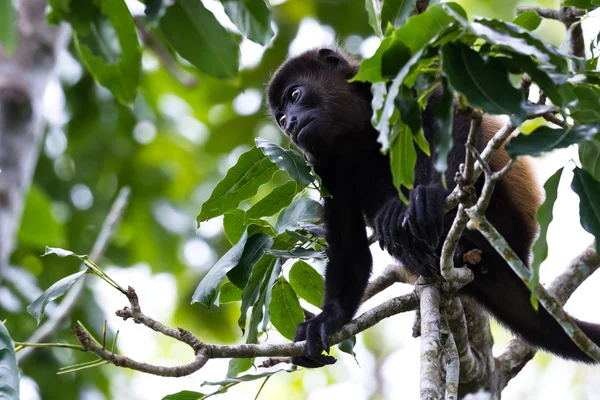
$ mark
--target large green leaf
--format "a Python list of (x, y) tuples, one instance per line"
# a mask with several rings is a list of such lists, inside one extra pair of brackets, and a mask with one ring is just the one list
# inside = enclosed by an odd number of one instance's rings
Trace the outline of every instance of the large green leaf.
[(585, 170), (593, 176), (595, 180), (600, 181), (600, 142), (597, 138), (593, 140), (589, 140), (584, 142), (579, 145), (579, 156), (583, 169)]
[(237, 376), (242, 372), (246, 371), (252, 367), (253, 365), (252, 359), (240, 358), (234, 358), (229, 361), (227, 377), (233, 377)]
[(60, 246), (64, 245), (65, 241), (65, 232), (64, 225), (58, 222), (54, 217), (51, 208), (52, 206), (50, 197), (34, 182), (30, 187), (26, 200), (21, 223), (18, 235), (19, 242), (23, 245), (39, 247), (44, 247), (49, 244)]
[(574, 176), (571, 188), (578, 194), (580, 201), (580, 221), (583, 228), (595, 237), (597, 251), (600, 251), (600, 182), (594, 179), (589, 173), (584, 170), (576, 167), (574, 171)]
[(573, 6), (582, 9), (589, 9), (595, 6), (599, 6), (600, 5), (600, 1), (596, 0), (564, 0), (562, 3), (563, 6)]
[(423, 53), (423, 48), (414, 54), (411, 58), (400, 70), (389, 87), (388, 91), (382, 111), (380, 120), (377, 126), (378, 132), (379, 130), (378, 141), (382, 146), (382, 151), (386, 151), (389, 149), (390, 141), (390, 126), (392, 117), (396, 108), (395, 103), (396, 98), (400, 92), (400, 88), (404, 82), (412, 67), (418, 63)]
[(217, 295), (223, 280), (228, 272), (240, 262), (248, 236), (246, 231), (240, 239), (237, 244), (224, 254), (222, 258), (213, 266), (197, 287), (192, 297), (191, 304), (200, 303), (210, 308), (211, 304), (216, 304)]
[(536, 12), (532, 11), (527, 11), (518, 15), (513, 21), (513, 23), (525, 29), (532, 31), (536, 29), (541, 24), (542, 19)]
[(63, 278), (53, 284), (31, 303), (27, 308), (28, 313), (34, 317), (38, 324), (43, 317), (45, 309), (48, 303), (62, 296), (71, 288), (73, 284), (87, 272), (87, 269)]
[(368, 15), (368, 19), (369, 25), (373, 28), (374, 32), (377, 36), (381, 37), (383, 36), (383, 32), (381, 24), (381, 4), (380, 0), (365, 0), (365, 7), (367, 11)]
[[(360, 67), (359, 71), (353, 80), (360, 81), (379, 82), (383, 80), (382, 68), (383, 56), (396, 42), (401, 42), (409, 49), (411, 54), (413, 55), (423, 48), (452, 24), (455, 20), (453, 16), (448, 15), (447, 9), (450, 9), (455, 14), (467, 18), (464, 11), (457, 3), (446, 3), (444, 4), (437, 4), (430, 7), (423, 13), (412, 17), (401, 27), (395, 31), (392, 36), (389, 36), (383, 39), (379, 47), (373, 56), (362, 61)], [(386, 66), (386, 69), (399, 71), (404, 65), (396, 63), (395, 65)], [(389, 58), (388, 63), (393, 63), (397, 61), (393, 58)], [(412, 62), (416, 63), (417, 59)]]
[[(246, 328), (247, 311), (251, 307), (262, 307), (264, 304), (256, 304), (261, 296), (261, 289), (265, 280), (270, 276), (270, 272), (276, 261), (276, 258), (269, 256), (264, 256), (259, 262), (255, 264), (250, 276), (245, 285), (242, 292), (242, 302), (240, 308), (241, 313), (238, 321), (238, 325), (243, 332)], [(254, 335), (256, 338), (257, 333), (249, 333), (249, 336)], [(258, 327), (258, 320), (254, 326)], [(253, 312), (257, 312), (256, 308)], [(260, 318), (262, 321), (262, 314)]]
[(185, 59), (204, 73), (219, 78), (228, 79), (236, 76), (239, 66), (239, 49), (231, 33), (221, 26), (212, 13), (205, 8), (201, 1), (195, 0), (177, 0), (167, 10), (160, 23), (160, 28), (171, 46)]
[(594, 124), (600, 122), (600, 88), (592, 85), (587, 85), (581, 84), (571, 88), (577, 99), (576, 104), (570, 105), (570, 116), (576, 121), (582, 124)]
[(402, 187), (410, 189), (413, 187), (415, 174), (414, 169), (416, 163), (417, 155), (413, 142), (413, 137), (409, 127), (401, 123), (398, 127), (398, 136), (391, 145), (390, 152), (390, 163), (394, 186), (395, 186), (403, 200), (407, 201), (402, 193)]
[(223, 220), (223, 225), (224, 231), (230, 243), (233, 244), (237, 243), (243, 234), (246, 230), (247, 226), (245, 223), (245, 212), (240, 209), (236, 209), (230, 213), (225, 214)]
[(0, 399), (12, 400), (13, 399), (20, 399), (19, 386), (20, 375), (17, 363), (14, 343), (3, 322), (0, 321)]
[(521, 92), (514, 87), (510, 82), (508, 74), (502, 63), (492, 57), (486, 62), (480, 54), (462, 43), (449, 43), (442, 47), (442, 68), (453, 88), (465, 96), (471, 106), (480, 107), (490, 114), (504, 114), (509, 115), (518, 122), (523, 121), (525, 112), (522, 106), (523, 101)]
[(297, 261), (290, 270), (289, 275), (289, 282), (296, 294), (308, 302), (318, 307), (321, 307), (323, 303), (324, 291), (324, 286), (323, 277), (310, 265), (303, 261)]
[(225, 282), (221, 287), (219, 297), (219, 303), (222, 304), (231, 303), (241, 301), (242, 297), (242, 290), (230, 282)]
[(242, 33), (252, 41), (264, 45), (268, 44), (274, 34), (271, 25), (271, 11), (265, 0), (221, 0), (225, 11), (231, 20)]
[(402, 86), (395, 100), (395, 104), (400, 113), (402, 121), (410, 127), (410, 129), (414, 135), (418, 134), (421, 130), (422, 126), (421, 113), (420, 106), (411, 89), (405, 86)]
[(250, 208), (245, 214), (246, 221), (272, 215), (278, 212), (285, 207), (287, 207), (292, 201), (298, 190), (297, 185), (295, 181), (288, 181), (288, 182), (274, 189), (266, 196)]
[(277, 233), (282, 233), (286, 231), (284, 230), (296, 228), (300, 222), (313, 222), (322, 218), (322, 206), (317, 202), (311, 199), (305, 198), (300, 198), (284, 209), (279, 215), (275, 226)]
[(280, 277), (283, 265), (283, 260), (278, 257), (276, 262), (273, 266), (271, 270), (264, 289), (264, 297), (265, 311), (262, 323), (262, 330), (266, 333), (270, 320), (270, 316), (269, 305), (272, 299), (272, 290), (276, 282)]
[(546, 196), (543, 204), (537, 210), (536, 218), (540, 227), (540, 232), (538, 237), (532, 248), (533, 256), (533, 260), (531, 264), (531, 277), (528, 285), (531, 291), (531, 298), (533, 306), (537, 309), (537, 300), (534, 289), (539, 283), (539, 270), (542, 263), (547, 257), (548, 253), (548, 249), (547, 236), (548, 228), (553, 218), (552, 212), (557, 196), (558, 185), (564, 168), (561, 168), (549, 178), (544, 185)]
[(382, 30), (385, 30), (389, 22), (396, 28), (402, 26), (408, 19), (410, 15), (416, 8), (416, 0), (387, 0), (383, 2), (381, 13), (381, 26)]
[(18, 33), (16, 24), (17, 20), (17, 14), (14, 8), (11, 0), (0, 0), (0, 46), (2, 46), (5, 53), (8, 57), (12, 55), (16, 47), (18, 39)]
[(560, 128), (556, 129), (545, 126), (540, 126), (528, 135), (520, 135), (511, 140), (506, 147), (509, 154), (512, 158), (522, 155), (537, 155), (554, 149), (563, 148), (593, 138), (600, 130), (600, 125), (581, 125), (568, 129)]
[(285, 149), (280, 146), (265, 139), (259, 138), (255, 138), (256, 147), (258, 148), (274, 163), (279, 167), (279, 169), (287, 171), (291, 178), (300, 184), (302, 188), (307, 186), (314, 181), (310, 168), (302, 155), (293, 150)]
[[(85, 1), (85, 2), (66, 0), (51, 0), (52, 12), (49, 19), (53, 21), (64, 20), (70, 22), (74, 30), (75, 45), (83, 63), (98, 82), (109, 89), (120, 102), (126, 104), (132, 104), (135, 99), (141, 76), (141, 51), (133, 19), (125, 3), (121, 0), (106, 0), (99, 2)], [(112, 35), (116, 35), (117, 43)]]
[(299, 302), (296, 294), (291, 286), (284, 278), (280, 278), (275, 284), (272, 290), (272, 299), (269, 305), (272, 323), (283, 336), (293, 341), (296, 330), (297, 325), (304, 321), (304, 314)]
[(201, 212), (197, 218), (198, 224), (209, 219), (223, 214), (236, 209), (242, 201), (248, 199), (256, 194), (260, 186), (270, 181), (277, 168), (276, 164), (272, 163), (260, 150), (254, 147), (239, 157), (237, 162), (234, 166), (230, 168), (223, 180), (217, 184), (210, 197), (202, 206)]
[(230, 281), (239, 288), (244, 288), (250, 276), (254, 265), (263, 257), (265, 250), (269, 249), (273, 243), (273, 238), (266, 234), (259, 233), (248, 237), (241, 257), (237, 265), (228, 272), (227, 275)]
[(203, 399), (208, 395), (198, 392), (184, 390), (177, 393), (174, 393), (166, 396), (161, 399), (163, 400), (201, 400)]

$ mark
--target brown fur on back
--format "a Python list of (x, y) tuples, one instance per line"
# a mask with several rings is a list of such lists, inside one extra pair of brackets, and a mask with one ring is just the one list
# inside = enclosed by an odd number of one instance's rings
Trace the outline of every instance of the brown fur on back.
[[(538, 207), (541, 205), (543, 196), (540, 186), (535, 178), (530, 157), (520, 157), (514, 164), (511, 169), (505, 176), (503, 180), (504, 185), (508, 188), (507, 192), (515, 209), (519, 210), (526, 224), (526, 228), (529, 232), (532, 242), (537, 230), (537, 226), (536, 215)], [(504, 124), (496, 117), (484, 116), (482, 127), (486, 144), (498, 131)], [(505, 166), (509, 162), (510, 158), (503, 146), (495, 154), (490, 163), (492, 170), (497, 171)]]

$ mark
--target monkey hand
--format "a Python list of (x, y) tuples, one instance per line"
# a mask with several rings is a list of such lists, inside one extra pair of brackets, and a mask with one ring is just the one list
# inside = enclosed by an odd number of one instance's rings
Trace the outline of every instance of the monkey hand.
[(402, 226), (402, 222), (406, 207), (399, 198), (395, 197), (388, 200), (377, 214), (373, 222), (373, 228), (378, 239), (379, 244), (382, 250), (385, 249), (391, 254), (398, 257), (403, 254), (403, 249), (408, 246), (409, 240), (406, 230)]
[(434, 185), (419, 185), (410, 192), (408, 209), (407, 208), (402, 221), (402, 226), (405, 230), (409, 231), (411, 236), (424, 243), (433, 249), (437, 249), (443, 232), (443, 208), (446, 197), (446, 192), (439, 184)]
[(328, 355), (322, 354), (323, 351), (329, 352), (330, 347), (329, 345), (328, 336), (336, 331), (343, 323), (340, 319), (335, 316), (341, 314), (334, 311), (335, 306), (331, 307), (325, 306), (321, 313), (298, 325), (294, 340), (296, 342), (305, 340), (305, 344), (306, 356), (300, 356), (292, 357), (293, 364), (309, 368), (316, 368), (335, 363), (337, 359)]

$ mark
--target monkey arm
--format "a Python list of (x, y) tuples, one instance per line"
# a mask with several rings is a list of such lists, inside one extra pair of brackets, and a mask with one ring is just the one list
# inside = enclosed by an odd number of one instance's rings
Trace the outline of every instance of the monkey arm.
[(325, 220), (327, 231), (328, 253), (329, 261), (326, 268), (325, 279), (325, 296), (321, 313), (298, 326), (295, 341), (306, 340), (306, 350), (308, 357), (294, 357), (293, 363), (307, 367), (318, 367), (335, 362), (333, 357), (322, 355), (322, 350), (329, 351), (328, 335), (334, 332), (344, 324), (352, 319), (359, 305), (371, 272), (372, 260), (361, 209), (354, 198), (337, 194), (325, 199)]

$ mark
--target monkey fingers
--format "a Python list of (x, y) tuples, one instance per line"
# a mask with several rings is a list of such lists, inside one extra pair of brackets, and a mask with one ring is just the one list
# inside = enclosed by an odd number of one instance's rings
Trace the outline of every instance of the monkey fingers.
[(444, 193), (438, 186), (432, 186), (420, 185), (410, 192), (409, 205), (404, 218), (402, 225), (405, 229), (409, 229), (413, 236), (417, 239), (425, 243), (433, 249), (437, 248), (442, 231), (443, 225), (443, 215), (442, 211), (445, 198)]
[(323, 312), (299, 325), (296, 332), (294, 342), (305, 340), (306, 357), (293, 357), (292, 362), (297, 365), (303, 366), (309, 368), (315, 368), (336, 363), (336, 358), (321, 353), (324, 351), (329, 352), (330, 348), (327, 334), (331, 333), (333, 325), (332, 317), (327, 312)]

